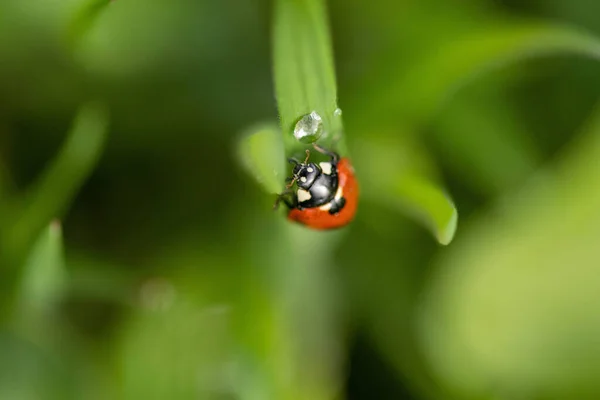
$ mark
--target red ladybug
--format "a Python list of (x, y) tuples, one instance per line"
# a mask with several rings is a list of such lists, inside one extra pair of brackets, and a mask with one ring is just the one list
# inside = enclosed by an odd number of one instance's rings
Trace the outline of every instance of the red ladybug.
[[(302, 162), (295, 159), (288, 160), (294, 164), (293, 176), (288, 179), (289, 183), (284, 192), (279, 195), (275, 205), (275, 209), (282, 200), (289, 208), (288, 219), (305, 225), (314, 229), (325, 230), (343, 227), (353, 220), (357, 207), (359, 191), (353, 168), (348, 158), (340, 158), (338, 154), (324, 149), (319, 146), (314, 145), (316, 150), (330, 157), (330, 162), (308, 163), (309, 153), (308, 149), (306, 159)], [(292, 188), (294, 182), (298, 186), (295, 192)]]

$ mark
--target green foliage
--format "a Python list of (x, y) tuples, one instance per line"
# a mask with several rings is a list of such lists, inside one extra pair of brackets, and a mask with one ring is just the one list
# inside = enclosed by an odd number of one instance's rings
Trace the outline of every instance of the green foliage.
[[(317, 142), (328, 147), (333, 146), (344, 155), (346, 151), (341, 115), (337, 113), (337, 92), (325, 11), (322, 2), (317, 0), (305, 2), (281, 0), (276, 2), (274, 21), (274, 60), (275, 84), (283, 137), (287, 155), (299, 154), (304, 145), (292, 135), (293, 127), (301, 117), (315, 111), (323, 118), (323, 134)], [(431, 230), (442, 245), (450, 243), (455, 233), (458, 215), (452, 202), (437, 183), (420, 174), (414, 166), (409, 165), (411, 158), (397, 159), (397, 147), (403, 144), (398, 143), (390, 148), (381, 146), (376, 149), (360, 149), (365, 157), (359, 158), (358, 169), (363, 169), (362, 178), (367, 184), (367, 193), (376, 193), (372, 200), (386, 202), (413, 216)], [(273, 183), (282, 182), (280, 163), (272, 150), (277, 148), (279, 139), (263, 130), (242, 138), (240, 148), (248, 151), (241, 158), (247, 170), (272, 193), (282, 191)], [(380, 173), (387, 170), (390, 175)]]
[(420, 147), (406, 140), (394, 138), (380, 139), (373, 137), (368, 141), (360, 144), (360, 154), (357, 161), (364, 169), (360, 175), (361, 180), (364, 184), (364, 198), (374, 202), (379, 202), (389, 207), (392, 211), (399, 210), (407, 214), (431, 230), (440, 244), (446, 245), (450, 243), (455, 234), (458, 216), (457, 211), (452, 201), (449, 197), (437, 183), (432, 162)]
[(274, 125), (264, 125), (251, 129), (240, 138), (237, 156), (248, 173), (254, 177), (258, 183), (270, 193), (279, 193), (281, 190), (281, 183), (285, 181), (285, 176), (284, 157), (281, 157), (284, 153), (283, 141), (278, 127)]
[[(600, 281), (597, 275), (597, 265), (600, 254), (595, 243), (600, 234), (599, 189), (588, 184), (600, 174), (598, 162), (600, 155), (600, 126), (597, 114), (591, 128), (558, 165), (533, 178), (526, 190), (505, 200), (498, 208), (496, 215), (476, 222), (464, 242), (439, 263), (439, 268), (428, 288), (427, 307), (421, 318), (421, 333), (428, 358), (442, 382), (458, 392), (457, 397), (480, 398), (490, 393), (489, 381), (506, 390), (510, 388), (518, 398), (545, 391), (548, 399), (581, 398), (597, 398), (600, 393), (596, 379), (600, 364), (600, 354), (596, 341), (600, 328), (600, 321), (597, 316)], [(459, 357), (462, 363), (452, 362)]]
[[(423, 121), (431, 115), (464, 85), (471, 83), (473, 79), (495, 69), (517, 61), (521, 62), (530, 58), (562, 53), (581, 54), (595, 58), (600, 56), (600, 44), (596, 38), (585, 33), (576, 31), (570, 28), (532, 21), (497, 22), (490, 27), (475, 29), (471, 32), (457, 35), (454, 40), (442, 43), (438, 48), (400, 74), (393, 81), (388, 82), (381, 98), (389, 109), (402, 110), (408, 120)], [(394, 95), (400, 90), (405, 94), (401, 97)], [(372, 114), (379, 112), (373, 109)]]
[(38, 314), (45, 314), (56, 307), (63, 296), (67, 280), (64, 262), (62, 234), (59, 221), (54, 221), (44, 231), (31, 250), (23, 268), (22, 283), (20, 293), (20, 298), (24, 308), (21, 312), (25, 314), (31, 313)]
[[(336, 134), (341, 134), (342, 126), (341, 120), (333, 115), (337, 107), (337, 90), (327, 17), (323, 1), (319, 0), (300, 1), (296, 0), (277, 0), (274, 7), (273, 48), (273, 57), (275, 84), (282, 132), (289, 152), (298, 147), (292, 134), (294, 126), (301, 117), (315, 111), (323, 118), (324, 134), (320, 142), (330, 146), (335, 139)], [(340, 147), (343, 143), (336, 143)]]
[(103, 106), (96, 104), (89, 104), (81, 109), (77, 117), (65, 143), (58, 155), (30, 188), (20, 196), (18, 203), (14, 206), (11, 215), (7, 215), (0, 241), (7, 263), (14, 263), (20, 261), (35, 237), (52, 219), (62, 215), (72, 199), (76, 192), (93, 169), (101, 153), (107, 134), (107, 113)]
[[(274, 2), (248, 0), (147, 2), (139, 0), (44, 2), (5, 1), (0, 10), (0, 133), (0, 399), (125, 398), (280, 399), (401, 398), (406, 387), (415, 399), (596, 399), (600, 390), (595, 378), (599, 372), (596, 263), (600, 194), (595, 183), (600, 155), (598, 118), (580, 135), (581, 120), (597, 106), (600, 83), (597, 65), (583, 59), (600, 55), (599, 41), (574, 19), (570, 28), (561, 15), (594, 15), (581, 0), (564, 5), (533, 2), (511, 8), (476, 0), (451, 5), (440, 1), (278, 0)], [(362, 190), (357, 219), (344, 230), (318, 233), (290, 223), (272, 210), (273, 194), (284, 189), (287, 156), (301, 156), (310, 145), (296, 140), (291, 133), (298, 119), (314, 110), (321, 115), (325, 132), (318, 142), (351, 157)], [(76, 106), (81, 108), (65, 140), (64, 131)], [(542, 22), (534, 16), (555, 14), (558, 23)], [(258, 185), (245, 182), (240, 165)], [(106, 146), (110, 108), (111, 143)]]
[(75, 13), (72, 19), (71, 25), (68, 32), (68, 39), (74, 42), (76, 42), (83, 37), (94, 23), (106, 6), (110, 4), (111, 0), (86, 0)]

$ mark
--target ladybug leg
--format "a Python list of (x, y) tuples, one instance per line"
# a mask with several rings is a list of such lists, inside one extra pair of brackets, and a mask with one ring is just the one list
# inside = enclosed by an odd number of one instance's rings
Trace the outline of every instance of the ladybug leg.
[(278, 209), (279, 205), (282, 201), (285, 203), (288, 208), (296, 208), (297, 202), (297, 200), (292, 190), (290, 189), (286, 189), (285, 191), (280, 194), (277, 195), (277, 198), (274, 204), (273, 209), (276, 210)]
[(346, 199), (344, 197), (340, 197), (342, 198), (332, 200), (330, 204), (331, 204), (329, 211), (330, 214), (334, 215), (340, 212), (344, 207), (346, 203)]
[(326, 149), (314, 143), (313, 142), (313, 147), (314, 147), (316, 151), (320, 152), (320, 153), (328, 156), (331, 158), (331, 162), (333, 165), (337, 165), (337, 162), (338, 164), (340, 158), (338, 154), (332, 151)]
[(287, 159), (290, 164), (298, 165), (299, 164), (305, 164), (307, 163), (310, 156), (310, 152), (307, 148), (306, 151), (306, 158), (302, 162), (296, 158), (294, 157), (289, 158)]

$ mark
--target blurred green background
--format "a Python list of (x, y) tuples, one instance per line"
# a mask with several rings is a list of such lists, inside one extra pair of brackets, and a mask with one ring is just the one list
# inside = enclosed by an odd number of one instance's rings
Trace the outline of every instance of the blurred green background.
[[(271, 1), (262, 0), (114, 0), (2, 0), (0, 7), (0, 399), (430, 399), (535, 400), (600, 398), (600, 161), (599, 66), (600, 4), (583, 0), (472, 0), (328, 1), (339, 94), (347, 141), (364, 192), (356, 219), (348, 228), (332, 233), (314, 233), (289, 224), (271, 208), (274, 197), (263, 192), (240, 166), (235, 149), (240, 134), (253, 124), (277, 120), (271, 65)], [(456, 239), (443, 247), (419, 223), (418, 209), (430, 199), (402, 192), (399, 199), (382, 198), (369, 183), (374, 173), (394, 184), (427, 176), (449, 193), (460, 215)]]

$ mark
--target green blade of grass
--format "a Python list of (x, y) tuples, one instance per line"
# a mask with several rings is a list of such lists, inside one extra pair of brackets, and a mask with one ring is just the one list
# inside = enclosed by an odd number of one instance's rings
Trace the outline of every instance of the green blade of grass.
[(282, 189), (282, 185), (285, 179), (284, 150), (279, 128), (274, 124), (264, 124), (250, 129), (242, 135), (238, 142), (238, 155), (237, 159), (241, 161), (242, 165), (249, 175), (253, 177), (268, 193), (279, 193)]
[(21, 202), (23, 205), (16, 212), (13, 220), (1, 237), (2, 241), (2, 248), (8, 256), (9, 262), (14, 263), (18, 262), (24, 255), (34, 239), (44, 227), (53, 219), (61, 216), (76, 193), (96, 165), (102, 151), (107, 135), (108, 116), (107, 111), (103, 106), (96, 104), (89, 104), (81, 108), (76, 118), (72, 129), (63, 147), (35, 184), (24, 194)]
[(458, 219), (458, 213), (453, 202), (447, 194), (441, 188), (438, 184), (424, 177), (412, 174), (405, 176), (399, 175), (396, 177), (392, 177), (389, 183), (390, 199), (393, 195), (393, 203), (406, 212), (425, 226), (433, 233), (437, 241), (443, 245), (448, 245), (452, 240), (456, 231)]
[(66, 275), (63, 251), (62, 230), (59, 221), (54, 221), (45, 229), (35, 243), (24, 265), (20, 297), (21, 309), (26, 315), (37, 314), (44, 314), (56, 304), (66, 287)]
[[(277, 220), (258, 239), (254, 233), (246, 240), (252, 244), (253, 250), (247, 259), (249, 264), (241, 274), (248, 274), (241, 281), (251, 280), (252, 285), (244, 285), (239, 294), (238, 317), (236, 333), (241, 353), (240, 377), (244, 385), (238, 385), (241, 399), (323, 400), (335, 398), (340, 388), (342, 357), (339, 346), (342, 333), (339, 329), (340, 315), (337, 280), (332, 276), (333, 255), (331, 250), (343, 236), (342, 232), (315, 232)], [(257, 254), (269, 254), (268, 258), (256, 257)], [(311, 261), (306, 264), (307, 256)]]
[[(341, 115), (337, 112), (337, 93), (334, 67), (325, 6), (321, 0), (277, 0), (274, 5), (273, 48), (274, 79), (280, 120), (280, 129), (276, 130), (274, 126), (262, 125), (249, 130), (238, 142), (238, 157), (242, 162), (243, 167), (270, 193), (279, 193), (284, 185), (285, 171), (285, 155), (302, 155), (306, 145), (298, 141), (293, 134), (295, 124), (305, 115), (315, 112), (321, 117), (323, 132), (318, 142), (326, 147), (332, 147), (344, 154), (346, 150), (343, 136)], [(283, 134), (283, 141), (275, 135), (276, 131)]]
[(458, 214), (453, 202), (440, 185), (436, 182), (434, 169), (431, 163), (421, 151), (413, 144), (395, 139), (389, 139), (385, 142), (381, 142), (373, 136), (370, 141), (360, 144), (361, 151), (357, 153), (357, 163), (360, 167), (357, 173), (364, 188), (363, 192), (365, 197), (392, 207), (408, 215), (429, 229), (440, 244), (447, 245), (452, 241), (457, 227)]
[[(66, 265), (64, 260), (62, 231), (60, 222), (54, 220), (46, 227), (36, 239), (24, 263), (20, 281), (16, 288), (15, 296), (10, 301), (12, 310), (8, 320), (11, 327), (21, 335), (42, 348), (47, 350), (54, 349), (59, 339), (63, 341), (65, 332), (61, 331), (59, 307), (61, 302), (65, 297), (68, 289)], [(12, 294), (13, 290), (4, 294)]]
[(377, 102), (366, 103), (365, 118), (372, 118), (376, 116), (387, 123), (397, 123), (398, 117), (417, 124), (425, 121), (459, 89), (484, 73), (522, 60), (555, 54), (570, 53), (588, 56), (596, 59), (600, 59), (600, 41), (592, 35), (568, 27), (536, 22), (518, 22), (512, 21), (492, 24), (484, 30), (480, 30), (445, 41), (425, 57), (417, 58), (410, 68), (398, 72), (394, 78), (375, 88), (367, 98), (378, 98)]
[(334, 115), (337, 105), (337, 94), (335, 74), (325, 6), (321, 0), (277, 0), (275, 4), (273, 38), (273, 46), (275, 85), (281, 125), (288, 155), (302, 147), (293, 136), (293, 127), (301, 117), (315, 111), (322, 117), (324, 132), (320, 140), (322, 144), (331, 147), (335, 137), (337, 147), (343, 147), (343, 142), (342, 133), (342, 119)]

